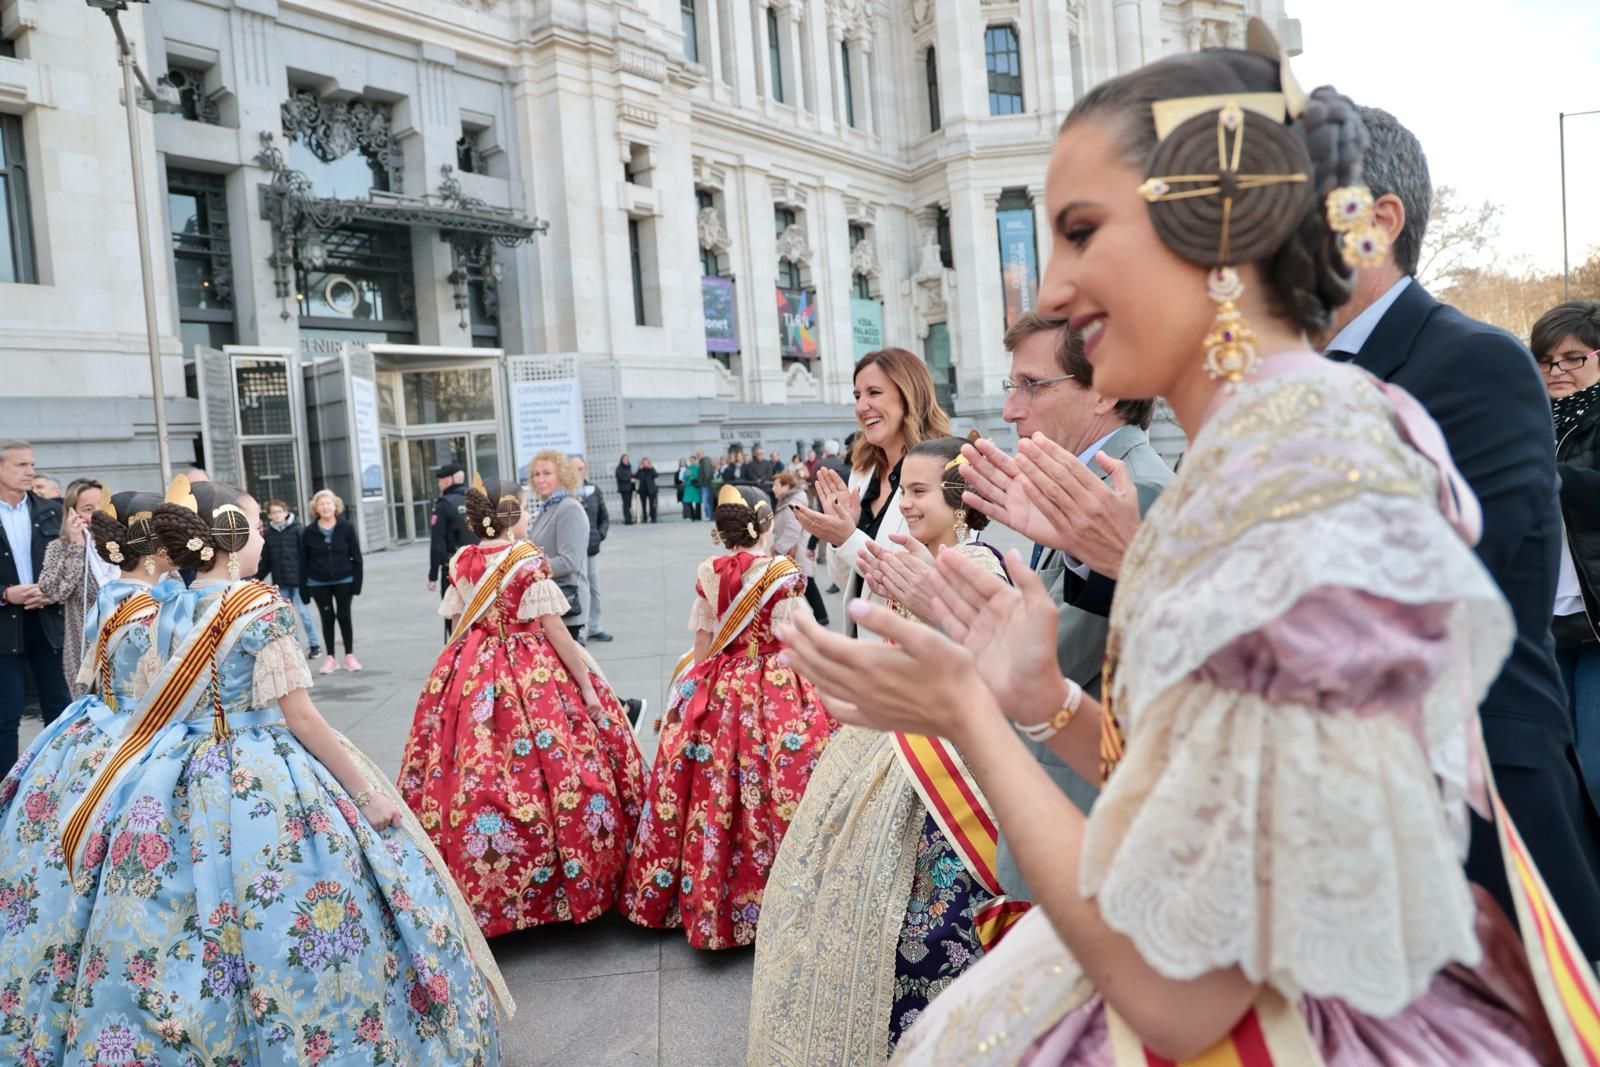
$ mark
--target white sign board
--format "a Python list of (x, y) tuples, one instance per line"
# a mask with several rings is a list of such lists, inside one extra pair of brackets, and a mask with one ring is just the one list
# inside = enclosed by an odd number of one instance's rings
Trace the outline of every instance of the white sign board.
[(569, 455), (581, 454), (584, 450), (582, 398), (578, 380), (563, 379), (512, 383), (510, 387), (515, 460), (519, 473), (537, 452), (549, 449)]
[(357, 478), (363, 500), (380, 500), (384, 497), (382, 447), (380, 434), (377, 390), (374, 381), (352, 376), (350, 380), (356, 454), (358, 463)]

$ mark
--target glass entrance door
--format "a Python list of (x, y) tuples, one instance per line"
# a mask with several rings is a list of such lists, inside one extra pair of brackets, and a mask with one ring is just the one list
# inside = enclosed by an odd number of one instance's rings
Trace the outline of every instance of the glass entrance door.
[(409, 526), (407, 537), (413, 541), (430, 537), (430, 515), (432, 504), (438, 495), (436, 470), (447, 462), (456, 464), (469, 471), (468, 452), (468, 434), (462, 434), (410, 438), (406, 441), (408, 469), (404, 497), (404, 509)]

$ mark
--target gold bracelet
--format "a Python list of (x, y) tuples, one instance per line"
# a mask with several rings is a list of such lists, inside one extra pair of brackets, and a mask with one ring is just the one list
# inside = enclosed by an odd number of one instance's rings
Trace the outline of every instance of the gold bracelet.
[(1017, 729), (1025, 736), (1032, 740), (1042, 743), (1047, 741), (1069, 725), (1081, 705), (1084, 694), (1082, 687), (1072, 679), (1062, 679), (1067, 687), (1067, 695), (1061, 707), (1047, 722), (1036, 724), (1017, 724)]
[(353, 795), (352, 800), (358, 808), (363, 808), (369, 804), (373, 798), (373, 790), (370, 781), (368, 781), (365, 788)]

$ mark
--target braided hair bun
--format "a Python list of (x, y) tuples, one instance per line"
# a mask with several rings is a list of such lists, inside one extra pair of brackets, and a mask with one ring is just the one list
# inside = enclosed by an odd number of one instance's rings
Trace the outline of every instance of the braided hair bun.
[(95, 551), (103, 560), (128, 572), (134, 570), (143, 558), (154, 553), (158, 548), (151, 526), (151, 511), (161, 498), (156, 494), (127, 491), (115, 494), (110, 499), (110, 510), (100, 509), (92, 514), (89, 527)]
[(175, 566), (181, 569), (207, 570), (214, 564), (218, 553), (238, 553), (248, 545), (251, 533), (250, 523), (240, 504), (250, 496), (243, 491), (220, 482), (210, 481), (192, 485), (191, 492), (197, 511), (185, 505), (161, 502), (152, 509), (152, 524), (155, 534)]
[(469, 529), (474, 536), (493, 538), (505, 536), (520, 521), (524, 511), (519, 483), (509, 481), (492, 479), (473, 486), (467, 490), (464, 501)]
[[(774, 517), (770, 498), (764, 490), (751, 486), (725, 486), (720, 492), (713, 513), (716, 539), (727, 548), (738, 549), (754, 547), (773, 524)], [(730, 499), (735, 493), (739, 497), (738, 502)]]

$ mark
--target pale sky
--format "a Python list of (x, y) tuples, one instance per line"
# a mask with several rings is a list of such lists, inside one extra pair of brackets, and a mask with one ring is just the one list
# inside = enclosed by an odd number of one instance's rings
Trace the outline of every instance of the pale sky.
[(1301, 21), (1304, 51), (1292, 64), (1305, 89), (1330, 83), (1359, 103), (1383, 107), (1416, 133), (1428, 156), (1433, 183), (1454, 185), (1470, 203), (1490, 199), (1504, 206), (1496, 259), (1560, 271), (1561, 231), (1558, 112), (1566, 112), (1567, 231), (1574, 265), (1600, 245), (1600, 114), (1573, 118), (1571, 112), (1600, 110), (1600, 0), (1286, 0), (1287, 14)]

